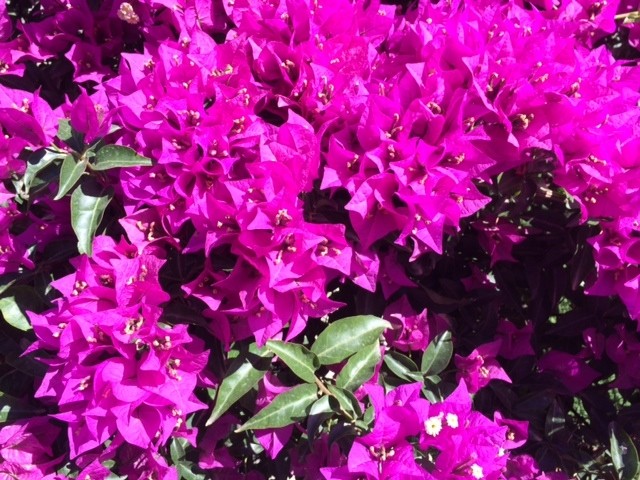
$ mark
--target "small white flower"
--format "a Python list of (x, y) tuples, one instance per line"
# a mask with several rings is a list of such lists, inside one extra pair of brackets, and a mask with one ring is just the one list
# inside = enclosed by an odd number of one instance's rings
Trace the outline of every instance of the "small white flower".
[(117, 14), (118, 18), (130, 24), (136, 24), (140, 21), (139, 17), (134, 10), (132, 5), (124, 1), (120, 6)]
[(435, 437), (439, 434), (442, 429), (442, 421), (440, 416), (435, 416), (427, 419), (424, 423), (425, 429), (427, 434)]
[(483, 470), (482, 467), (477, 464), (474, 463), (471, 467), (471, 473), (473, 477), (479, 480), (480, 479), (484, 478)]
[(458, 417), (456, 414), (452, 413), (448, 413), (446, 416), (446, 422), (448, 426), (452, 428), (456, 428), (459, 426), (459, 422)]

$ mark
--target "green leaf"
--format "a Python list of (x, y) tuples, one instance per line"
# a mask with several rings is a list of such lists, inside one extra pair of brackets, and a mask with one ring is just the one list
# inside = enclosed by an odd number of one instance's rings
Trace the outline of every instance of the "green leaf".
[(306, 418), (310, 410), (311, 406), (318, 398), (316, 385), (307, 384), (303, 384), (295, 387), (290, 390), (276, 396), (270, 404), (259, 412), (238, 429), (235, 432), (239, 432), (251, 429), (256, 429), (277, 428), (286, 426)]
[(340, 443), (344, 440), (348, 440), (347, 444), (351, 444), (353, 439), (360, 435), (354, 424), (344, 422), (333, 426), (330, 431), (328, 437), (328, 441), (329, 447), (335, 443)]
[(7, 273), (0, 276), (0, 295), (3, 293), (13, 285), (14, 285), (16, 281), (20, 278), (20, 273)]
[(109, 472), (108, 476), (104, 479), (107, 480), (126, 480), (129, 478), (126, 476), (121, 476), (116, 474), (112, 472)]
[(630, 437), (622, 427), (617, 422), (610, 422), (609, 427), (610, 447), (612, 460), (619, 480), (637, 480), (640, 473), (640, 466), (638, 454), (636, 447)]
[(311, 348), (312, 352), (316, 354), (321, 364), (326, 365), (338, 363), (353, 354), (369, 346), (377, 341), (380, 335), (386, 328), (390, 328), (391, 324), (384, 319), (370, 315), (347, 317), (332, 323), (320, 334)]
[(86, 177), (74, 191), (71, 197), (71, 221), (73, 229), (78, 239), (78, 249), (80, 254), (84, 253), (91, 256), (92, 252), (92, 245), (95, 234), (104, 214), (106, 208), (113, 196), (113, 189), (101, 187), (92, 177)]
[(422, 357), (421, 368), (421, 372), (426, 376), (434, 375), (438, 374), (444, 370), (450, 362), (453, 352), (453, 346), (451, 336), (451, 332), (445, 331), (437, 336), (430, 344)]
[(565, 425), (565, 413), (562, 408), (561, 404), (556, 400), (554, 400), (549, 409), (545, 421), (545, 433), (548, 437), (552, 437), (563, 430)]
[(361, 419), (356, 420), (355, 425), (364, 431), (370, 430), (372, 424), (374, 420), (375, 414), (375, 410), (371, 404), (365, 411)]
[(248, 351), (242, 351), (234, 360), (229, 368), (229, 372), (220, 385), (217, 392), (215, 406), (205, 426), (208, 426), (212, 424), (218, 419), (237, 401), (253, 388), (266, 373), (270, 364), (270, 359), (273, 354), (266, 348), (258, 349), (254, 342), (249, 347)]
[(330, 396), (324, 395), (314, 402), (310, 409), (306, 426), (307, 426), (307, 436), (310, 444), (312, 444), (315, 437), (322, 423), (333, 415), (333, 411), (329, 402)]
[(43, 172), (57, 160), (63, 159), (67, 154), (63, 152), (60, 152), (48, 149), (39, 149), (29, 155), (26, 166), (25, 172), (21, 180), (17, 184), (17, 190), (19, 195), (24, 198), (28, 198), (37, 176)]
[(370, 379), (371, 379), (375, 372), (375, 368), (379, 362), (381, 358), (379, 341), (377, 341), (351, 356), (346, 364), (342, 369), (336, 379), (336, 386), (350, 391), (354, 391)]
[(0, 298), (0, 312), (7, 323), (20, 330), (25, 331), (31, 330), (32, 327), (27, 317), (20, 307), (17, 298), (14, 296), (7, 296), (9, 297)]
[(172, 440), (170, 447), (170, 454), (173, 464), (179, 464), (186, 454), (185, 449), (189, 445), (189, 441), (185, 438), (177, 437)]
[(72, 155), (67, 155), (64, 159), (60, 170), (59, 183), (59, 187), (57, 195), (54, 198), (54, 200), (59, 200), (71, 190), (86, 170), (86, 162), (84, 161), (77, 162)]
[(72, 128), (69, 119), (60, 119), (58, 125), (57, 138), (58, 138), (75, 151), (78, 152), (82, 152), (84, 149), (84, 134), (78, 132)]
[(302, 345), (274, 340), (271, 340), (266, 343), (267, 348), (277, 355), (298, 377), (307, 382), (312, 383), (316, 382), (315, 371), (319, 368), (320, 364), (317, 356)]
[(176, 465), (181, 480), (205, 480), (209, 477), (204, 473), (197, 473), (193, 472), (193, 469), (198, 467), (191, 462), (181, 462)]
[(394, 351), (390, 351), (385, 354), (384, 361), (385, 365), (396, 375), (403, 380), (412, 381), (423, 381), (423, 375), (418, 371), (418, 367), (412, 359), (400, 353)]
[(357, 399), (350, 391), (332, 385), (328, 385), (327, 388), (333, 394), (334, 399), (338, 401), (340, 407), (354, 419), (361, 417), (363, 412)]
[(144, 166), (152, 166), (151, 159), (139, 155), (132, 149), (127, 147), (116, 145), (107, 145), (97, 151), (94, 159), (90, 166), (93, 170), (100, 171), (123, 167)]
[(28, 418), (44, 414), (46, 409), (30, 405), (24, 401), (6, 394), (0, 391), (0, 425), (4, 423), (12, 422), (19, 419)]

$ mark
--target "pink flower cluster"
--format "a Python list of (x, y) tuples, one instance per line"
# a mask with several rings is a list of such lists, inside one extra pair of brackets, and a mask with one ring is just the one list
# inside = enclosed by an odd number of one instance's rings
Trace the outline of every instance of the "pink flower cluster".
[(74, 262), (75, 272), (54, 282), (53, 286), (64, 295), (56, 308), (42, 315), (31, 313), (31, 321), (39, 340), (31, 348), (40, 348), (56, 354), (55, 358), (47, 361), (48, 371), (35, 396), (57, 405), (60, 411), (55, 417), (68, 423), (70, 457), (74, 459), (109, 440), (154, 451), (172, 436), (192, 437), (195, 433), (185, 424), (188, 414), (206, 407), (193, 394), (196, 384), (206, 382), (199, 377), (207, 362), (208, 355), (201, 340), (190, 336), (185, 325), (172, 326), (161, 322), (162, 305), (169, 297), (158, 284), (158, 272), (163, 264), (151, 247), (139, 253), (136, 247), (125, 243), (115, 244), (109, 237), (98, 237), (92, 259), (80, 257)]
[[(396, 327), (386, 333), (382, 358), (392, 350), (409, 356), (424, 352), (436, 335), (450, 327), (446, 313), (415, 308), (407, 289), (417, 286), (409, 266), (447, 253), (447, 241), (470, 225), (490, 263), (516, 262), (514, 251), (537, 227), (526, 227), (495, 210), (483, 214), (501, 174), (543, 164), (581, 213), (580, 223), (598, 222), (600, 233), (590, 239), (597, 272), (580, 285), (591, 295), (620, 297), (633, 321), (640, 319), (640, 114), (639, 69), (615, 57), (601, 42), (617, 30), (616, 14), (631, 10), (617, 1), (415, 1), (396, 6), (377, 0), (106, 0), (40, 0), (21, 22), (0, 3), (0, 188), (0, 276), (35, 271), (48, 245), (72, 235), (68, 195), (54, 202), (58, 179), (39, 185), (39, 152), (70, 152), (58, 133), (59, 121), (67, 119), (84, 146), (105, 141), (127, 147), (152, 160), (152, 165), (89, 173), (115, 189), (109, 220), (93, 241), (93, 256), (76, 256), (65, 275), (52, 275), (50, 284), (59, 295), (48, 310), (28, 315), (37, 339), (27, 352), (38, 352), (48, 369), (35, 394), (67, 428), (68, 457), (83, 478), (107, 478), (106, 461), (118, 461), (129, 478), (179, 478), (167, 458), (167, 445), (180, 438), (208, 447), (199, 459), (201, 468), (233, 470), (235, 459), (218, 451), (236, 417), (225, 416), (203, 436), (188, 420), (205, 408), (206, 389), (221, 385), (210, 365), (211, 347), (187, 324), (165, 321), (166, 306), (173, 300), (200, 307), (204, 328), (228, 352), (237, 342), (297, 341), (323, 327), (322, 321), (346, 305), (341, 288), (385, 299), (381, 314)], [(385, 393), (379, 371), (355, 395), (373, 406), (373, 430), (356, 437), (349, 451), (339, 451), (322, 435), (311, 457), (325, 478), (560, 479), (562, 474), (545, 475), (530, 455), (510, 452), (527, 442), (527, 422), (505, 418), (497, 412), (492, 420), (473, 408), (472, 396), (493, 382), (512, 383), (506, 361), (534, 355), (532, 324), (501, 320), (490, 343), (471, 338), (472, 347), (452, 358), (457, 389), (439, 403), (425, 400), (421, 382), (402, 385)], [(616, 388), (640, 388), (635, 369), (638, 338), (620, 325), (610, 332), (585, 331), (582, 352), (545, 351), (536, 367), (561, 381), (576, 395), (602, 376), (594, 366), (606, 354), (617, 366)], [(55, 478), (57, 462), (50, 447), (58, 433), (51, 419), (38, 418), (0, 428), (0, 473), (28, 478)], [(172, 255), (197, 257), (201, 263), (194, 274), (180, 272), (179, 287), (172, 292), (161, 279)], [(256, 435), (271, 456), (276, 457), (296, 429), (289, 427)], [(491, 287), (490, 276), (476, 269), (465, 281), (469, 291)], [(290, 386), (269, 385), (269, 375), (259, 382), (261, 390), (288, 391)], [(638, 48), (638, 27), (627, 26), (630, 46)], [(313, 478), (301, 459), (295, 467)]]
[[(322, 473), (328, 479), (380, 478), (451, 479), (455, 478), (496, 479), (501, 478), (507, 464), (507, 450), (520, 446), (525, 442), (527, 430), (526, 422), (506, 421), (499, 417), (492, 421), (479, 413), (472, 410), (471, 400), (465, 384), (461, 382), (457, 389), (444, 402), (432, 404), (420, 397), (421, 384), (402, 385), (385, 395), (381, 386), (368, 386), (367, 392), (375, 410), (376, 424), (370, 433), (356, 440), (344, 466), (323, 468)], [(406, 439), (410, 436), (419, 436), (419, 445), (432, 469), (429, 473), (418, 465), (414, 457), (414, 448)]]

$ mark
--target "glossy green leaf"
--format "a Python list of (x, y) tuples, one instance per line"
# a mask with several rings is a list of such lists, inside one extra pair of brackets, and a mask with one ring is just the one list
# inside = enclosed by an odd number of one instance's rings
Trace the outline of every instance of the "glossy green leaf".
[(139, 166), (151, 166), (153, 162), (149, 158), (138, 155), (132, 148), (116, 145), (108, 145), (96, 151), (93, 161), (89, 166), (94, 170), (101, 171), (115, 168)]
[(326, 386), (333, 396), (333, 399), (337, 400), (341, 409), (348, 414), (354, 419), (361, 417), (363, 412), (359, 403), (355, 396), (348, 390), (332, 385)]
[[(36, 182), (36, 178), (51, 166), (58, 160), (62, 160), (67, 154), (63, 152), (60, 152), (48, 149), (40, 149), (30, 154), (27, 160), (25, 172), (22, 178), (16, 185), (18, 194), (24, 198), (28, 198), (29, 194)], [(50, 181), (50, 176), (47, 176), (46, 181)]]
[(101, 187), (95, 180), (90, 177), (86, 177), (74, 191), (71, 197), (71, 221), (73, 229), (78, 239), (78, 247), (79, 253), (91, 256), (92, 252), (92, 243), (98, 227), (103, 217), (106, 208), (113, 196), (113, 189)]
[(0, 312), (5, 321), (14, 327), (20, 330), (25, 331), (31, 330), (32, 328), (28, 318), (22, 310), (15, 296), (8, 296), (0, 299)]
[(632, 440), (625, 430), (617, 422), (611, 422), (608, 428), (609, 432), (611, 457), (619, 480), (637, 480), (640, 475), (640, 464), (637, 449)]
[(309, 384), (301, 384), (275, 397), (269, 405), (260, 411), (237, 430), (237, 432), (253, 429), (277, 428), (286, 426), (306, 418), (313, 403), (318, 399), (317, 386)]
[(370, 379), (371, 379), (375, 372), (375, 369), (381, 358), (379, 341), (378, 340), (350, 357), (346, 364), (342, 369), (336, 379), (336, 386), (350, 391), (354, 391)]
[(453, 347), (451, 335), (451, 332), (445, 331), (437, 336), (430, 344), (422, 357), (421, 368), (421, 372), (426, 376), (439, 374), (441, 372), (446, 368), (450, 361), (453, 354)]
[(270, 359), (273, 354), (266, 348), (258, 349), (255, 343), (252, 343), (247, 350), (243, 351), (233, 361), (226, 376), (220, 385), (217, 392), (214, 408), (205, 426), (208, 426), (215, 422), (237, 401), (253, 388), (266, 373), (270, 364)]
[(82, 161), (76, 162), (72, 155), (67, 155), (64, 159), (60, 171), (58, 192), (54, 199), (55, 200), (59, 200), (71, 190), (76, 184), (85, 171), (86, 169), (86, 162)]
[(396, 375), (403, 380), (412, 381), (422, 381), (423, 376), (419, 371), (417, 365), (407, 356), (395, 351), (390, 351), (385, 354), (384, 361), (385, 365)]
[(363, 315), (361, 316), (347, 317), (332, 323), (320, 334), (311, 348), (312, 352), (316, 354), (322, 365), (329, 365), (341, 362), (351, 355), (375, 343), (384, 330), (391, 327), (390, 323), (383, 319), (372, 315)]
[(271, 340), (266, 343), (267, 348), (277, 355), (298, 377), (307, 382), (314, 383), (316, 379), (315, 375), (315, 371), (319, 368), (320, 364), (317, 356), (302, 345), (274, 340)]

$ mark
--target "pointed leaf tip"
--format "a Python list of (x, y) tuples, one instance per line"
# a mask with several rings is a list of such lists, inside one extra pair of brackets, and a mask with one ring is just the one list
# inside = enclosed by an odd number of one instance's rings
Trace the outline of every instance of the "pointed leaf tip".
[(357, 352), (376, 342), (383, 331), (392, 326), (389, 322), (381, 318), (370, 315), (360, 315), (341, 319), (332, 323), (320, 334), (311, 348), (312, 352), (316, 354), (322, 365), (331, 365), (342, 361)]
[(239, 356), (234, 360), (229, 368), (229, 372), (220, 385), (216, 397), (214, 408), (210, 416), (205, 425), (209, 426), (222, 416), (232, 405), (253, 388), (266, 373), (270, 364), (270, 359), (273, 354), (266, 348), (259, 349), (254, 342), (249, 347), (248, 351), (241, 352)]
[(257, 414), (235, 431), (240, 432), (251, 429), (256, 429), (279, 428), (292, 424), (307, 417), (312, 405), (318, 399), (317, 386), (309, 384), (301, 384), (275, 397), (273, 401), (266, 407), (258, 412)]

